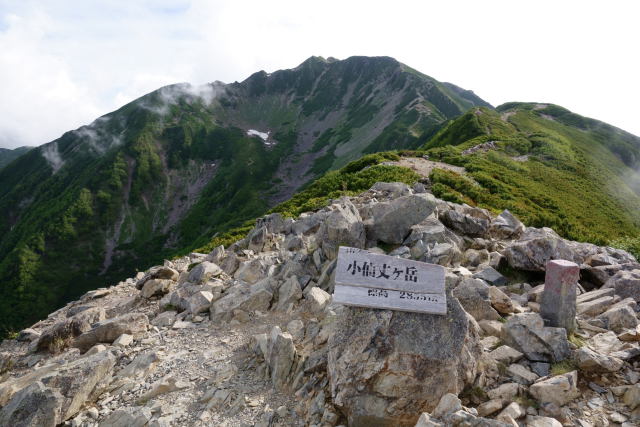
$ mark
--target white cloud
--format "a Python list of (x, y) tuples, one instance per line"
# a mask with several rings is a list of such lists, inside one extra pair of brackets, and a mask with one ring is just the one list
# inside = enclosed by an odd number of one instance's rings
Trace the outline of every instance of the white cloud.
[(591, 1), (541, 1), (531, 4), (502, 0), (488, 2), (466, 1), (436, 2), (414, 1), (328, 1), (315, 5), (298, 1), (186, 1), (146, 0), (124, 3), (116, 0), (99, 2), (69, 1), (0, 0), (0, 145), (42, 144), (161, 86), (179, 82), (203, 83), (218, 80), (229, 82), (243, 79), (255, 71), (291, 68), (313, 54), (343, 58), (353, 55), (389, 55), (437, 79), (469, 88), (494, 105), (509, 101), (536, 101), (556, 103), (584, 115), (603, 120), (639, 135), (640, 129), (635, 106), (640, 93), (637, 77), (640, 71), (636, 52), (640, 29), (634, 21), (640, 9), (635, 2), (604, 3)]

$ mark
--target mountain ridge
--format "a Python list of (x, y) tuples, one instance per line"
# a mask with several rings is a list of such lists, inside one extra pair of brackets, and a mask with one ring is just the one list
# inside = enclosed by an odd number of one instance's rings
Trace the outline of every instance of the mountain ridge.
[(0, 306), (0, 323), (7, 329), (14, 320), (44, 315), (53, 307), (103, 283), (117, 281), (125, 273), (178, 252), (205, 244), (212, 235), (251, 219), (290, 197), (302, 185), (367, 153), (383, 149), (415, 147), (438, 130), (443, 123), (474, 104), (474, 98), (458, 97), (454, 90), (427, 76), (406, 71), (400, 63), (390, 58), (355, 57), (340, 61), (328, 61), (310, 58), (294, 69), (255, 73), (244, 81), (227, 84), (216, 82), (200, 86), (179, 84), (163, 87), (25, 154), (0, 172), (0, 284), (9, 297)]

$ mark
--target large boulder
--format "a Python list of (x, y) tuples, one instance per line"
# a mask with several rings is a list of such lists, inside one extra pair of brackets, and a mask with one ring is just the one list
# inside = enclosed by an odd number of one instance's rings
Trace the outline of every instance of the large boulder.
[(62, 422), (61, 416), (62, 406), (64, 398), (58, 391), (46, 388), (41, 382), (37, 381), (16, 393), (6, 406), (0, 410), (0, 425), (5, 426), (36, 427), (54, 427)]
[(178, 271), (170, 267), (166, 266), (155, 266), (148, 270), (136, 283), (136, 289), (142, 289), (144, 285), (148, 280), (155, 279), (163, 279), (175, 281), (178, 280), (179, 275)]
[(100, 307), (89, 307), (71, 317), (56, 323), (44, 330), (38, 339), (36, 346), (36, 350), (48, 350), (54, 352), (60, 351), (65, 347), (76, 337), (90, 330), (93, 323), (105, 320), (105, 310)]
[(508, 210), (504, 210), (501, 214), (492, 220), (489, 229), (489, 235), (494, 238), (503, 240), (510, 239), (517, 239), (522, 235), (525, 229), (524, 225), (512, 214)]
[(206, 282), (213, 278), (218, 276), (222, 273), (222, 269), (216, 264), (212, 262), (204, 261), (193, 268), (189, 273), (188, 278), (188, 282), (195, 284), (201, 284)]
[[(78, 359), (61, 366), (48, 365), (22, 377), (6, 381), (0, 387), (0, 406), (4, 406), (0, 412), (0, 420), (16, 420), (32, 411), (36, 412), (31, 419), (33, 423), (50, 415), (56, 424), (63, 422), (77, 414), (86, 402), (92, 400), (106, 385), (110, 380), (117, 359), (110, 351), (103, 351), (98, 353)], [(0, 425), (24, 425), (22, 424), (4, 423), (0, 422)], [(33, 403), (42, 406), (32, 406)], [(26, 425), (40, 425), (24, 423)]]
[(465, 386), (473, 382), (481, 352), (477, 324), (464, 310), (458, 301), (449, 294), (447, 300), (447, 316), (383, 310), (375, 310), (345, 307), (335, 318), (335, 329), (329, 340), (328, 371), (333, 402), (346, 415), (351, 426), (385, 425), (413, 426), (421, 412), (430, 412), (435, 409), (441, 397), (448, 393), (459, 394)]
[(520, 240), (514, 242), (504, 250), (504, 254), (510, 266), (516, 269), (530, 271), (545, 271), (545, 267), (547, 262), (553, 259), (562, 259), (571, 261), (575, 261), (574, 253), (571, 246), (565, 240), (561, 238), (552, 230), (548, 228), (537, 229), (529, 228), (521, 238)]
[(234, 310), (241, 310), (247, 312), (259, 311), (264, 312), (268, 310), (273, 296), (273, 294), (266, 286), (258, 285), (253, 286), (242, 284), (234, 287), (224, 296), (212, 304), (210, 308), (211, 320), (216, 321), (226, 321), (232, 319)]
[(72, 345), (78, 348), (83, 352), (87, 350), (97, 343), (111, 343), (117, 339), (121, 334), (126, 334), (138, 336), (146, 331), (149, 325), (149, 321), (146, 315), (141, 313), (130, 313), (98, 323), (95, 327), (77, 337)]
[(317, 233), (317, 240), (321, 243), (324, 254), (327, 258), (332, 259), (336, 258), (339, 246), (347, 246), (360, 248), (364, 248), (366, 238), (364, 225), (357, 209), (348, 198), (343, 198), (330, 207), (331, 210), (320, 227)]
[(570, 357), (570, 348), (568, 343), (566, 330), (563, 328), (545, 327), (542, 317), (536, 313), (522, 313), (510, 316), (503, 327), (502, 338), (505, 344), (514, 348), (524, 354), (530, 361), (553, 362), (564, 360)]
[(485, 320), (498, 320), (502, 318), (497, 311), (493, 308), (490, 293), (490, 287), (483, 280), (471, 278), (464, 278), (461, 282), (453, 291), (453, 295), (457, 298), (464, 308), (466, 312), (472, 315), (476, 321)]
[(446, 226), (461, 234), (474, 237), (483, 237), (489, 229), (491, 217), (486, 210), (474, 208), (465, 205), (463, 206), (457, 206), (453, 209), (447, 210), (442, 213), (440, 218)]
[(623, 270), (619, 271), (604, 284), (604, 288), (613, 288), (616, 295), (620, 296), (622, 298), (633, 298), (636, 302), (640, 302), (640, 269), (636, 270), (626, 271)]
[(425, 219), (432, 214), (436, 207), (436, 200), (433, 195), (426, 193), (417, 194), (400, 197), (389, 202), (373, 204), (370, 208), (369, 218), (367, 221), (367, 237), (371, 240), (376, 241), (380, 241), (391, 244), (402, 244), (412, 227)]

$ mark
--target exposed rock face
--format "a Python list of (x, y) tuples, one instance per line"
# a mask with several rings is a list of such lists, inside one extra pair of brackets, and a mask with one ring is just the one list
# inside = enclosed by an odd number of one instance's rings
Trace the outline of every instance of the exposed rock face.
[(497, 217), (492, 220), (490, 224), (489, 233), (492, 237), (500, 239), (516, 239), (521, 236), (525, 229), (524, 225), (512, 214), (507, 210), (505, 210)]
[(447, 393), (458, 393), (474, 380), (480, 349), (476, 322), (469, 318), (455, 298), (449, 297), (447, 303), (447, 316), (429, 315), (383, 310), (371, 310), (346, 307), (335, 320), (335, 330), (329, 341), (328, 370), (332, 397), (336, 405), (344, 411), (351, 426), (378, 425), (414, 425), (419, 412), (434, 410), (441, 397)]
[(577, 388), (577, 381), (578, 379), (576, 370), (566, 374), (556, 376), (536, 383), (530, 387), (529, 391), (537, 400), (543, 403), (552, 403), (561, 406), (575, 399), (580, 394)]
[(157, 266), (152, 268), (139, 279), (136, 283), (137, 289), (142, 289), (144, 285), (148, 280), (155, 279), (164, 279), (174, 281), (178, 280), (179, 274), (176, 270), (170, 267), (164, 266)]
[(99, 323), (90, 330), (77, 337), (72, 346), (79, 348), (81, 351), (85, 351), (97, 343), (111, 343), (123, 334), (137, 335), (147, 330), (149, 322), (146, 315), (139, 313), (130, 313), (116, 318), (107, 320)]
[(481, 209), (473, 208), (466, 206), (458, 207), (445, 211), (441, 218), (443, 223), (455, 231), (474, 237), (481, 237), (485, 235), (489, 228), (491, 217), (487, 211)]
[[(624, 251), (562, 240), (549, 229), (525, 229), (508, 211), (493, 219), (487, 211), (433, 199), (421, 185), (381, 184), (360, 195), (341, 199), (329, 207), (286, 220), (276, 213), (259, 219), (247, 237), (226, 248), (218, 246), (209, 254), (193, 253), (152, 268), (110, 288), (94, 290), (0, 345), (0, 425), (48, 426), (63, 423), (83, 427), (109, 426), (240, 425), (391, 426), (447, 427), (452, 426), (530, 426), (637, 424), (640, 417), (637, 367), (640, 347), (636, 277), (640, 264)], [(447, 316), (345, 307), (332, 301), (336, 262), (333, 258), (340, 243), (367, 248), (371, 252), (444, 265), (448, 304)], [(580, 272), (576, 310), (577, 328), (570, 344), (565, 328), (545, 327), (539, 314), (546, 286), (540, 284), (541, 274), (514, 274), (504, 266), (538, 272), (546, 259), (560, 256), (579, 264)], [(551, 364), (570, 357), (578, 372), (548, 377), (558, 367)], [(537, 402), (528, 406), (517, 397), (533, 397)], [(583, 293), (605, 281), (608, 286)], [(398, 242), (390, 249), (378, 242)], [(585, 375), (578, 394), (576, 380)]]
[(606, 288), (613, 288), (616, 295), (618, 295), (622, 298), (633, 298), (636, 302), (640, 302), (640, 268), (639, 270), (625, 271), (620, 271), (617, 273), (606, 282), (604, 286)]
[(492, 307), (489, 291), (489, 287), (483, 280), (470, 278), (465, 278), (453, 291), (453, 296), (457, 298), (467, 313), (471, 314), (476, 321), (485, 320), (497, 320), (501, 318), (498, 312)]
[(506, 344), (525, 354), (529, 360), (547, 362), (564, 360), (570, 356), (570, 351), (565, 328), (560, 328), (544, 327), (543, 319), (537, 313), (525, 313), (513, 315), (509, 318), (503, 328), (503, 339)]
[[(57, 423), (64, 421), (74, 416), (100, 385), (102, 381), (109, 378), (116, 362), (116, 357), (109, 352), (105, 351), (91, 356), (85, 357), (59, 367), (50, 366), (41, 368), (30, 375), (6, 382), (0, 386), (0, 405), (4, 405), (0, 413), (0, 420), (14, 420), (35, 409), (31, 404), (37, 403), (41, 404), (40, 410), (35, 412), (30, 422), (37, 422), (50, 416)], [(34, 426), (39, 424), (24, 424)]]
[(331, 206), (331, 210), (320, 227), (317, 236), (317, 240), (321, 243), (324, 254), (327, 258), (332, 259), (336, 257), (339, 246), (347, 246), (363, 248), (366, 240), (364, 225), (357, 209), (352, 202), (344, 198), (337, 203)]
[(508, 261), (510, 266), (516, 269), (530, 271), (544, 271), (547, 262), (553, 259), (561, 259), (574, 261), (574, 254), (568, 243), (557, 235), (554, 231), (548, 228), (541, 229), (527, 229), (523, 236), (508, 247), (504, 253)]
[(369, 240), (376, 241), (380, 241), (392, 244), (398, 244), (402, 243), (409, 233), (412, 226), (419, 223), (430, 215), (434, 210), (436, 206), (436, 199), (430, 194), (423, 193), (400, 197), (390, 202), (373, 204), (368, 213), (369, 218), (366, 223), (367, 225), (367, 236)]

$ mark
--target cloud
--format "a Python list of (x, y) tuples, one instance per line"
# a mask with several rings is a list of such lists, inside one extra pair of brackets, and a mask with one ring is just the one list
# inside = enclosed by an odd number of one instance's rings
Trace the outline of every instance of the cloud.
[(635, 22), (640, 5), (630, 1), (604, 5), (597, 1), (561, 2), (542, 0), (532, 5), (503, 0), (487, 4), (470, 0), (457, 2), (385, 1), (350, 2), (329, 0), (312, 9), (303, 1), (210, 1), (206, 0), (72, 1), (0, 0), (0, 127), (0, 146), (37, 145), (50, 141), (159, 87), (186, 81), (198, 86), (216, 80), (230, 82), (243, 80), (255, 71), (292, 68), (311, 55), (342, 58), (354, 55), (389, 55), (435, 78), (470, 89), (494, 105), (513, 100), (553, 102), (579, 113), (612, 123), (635, 134), (640, 134), (635, 102), (640, 96), (640, 86), (636, 84), (640, 65), (634, 53), (640, 30)]

